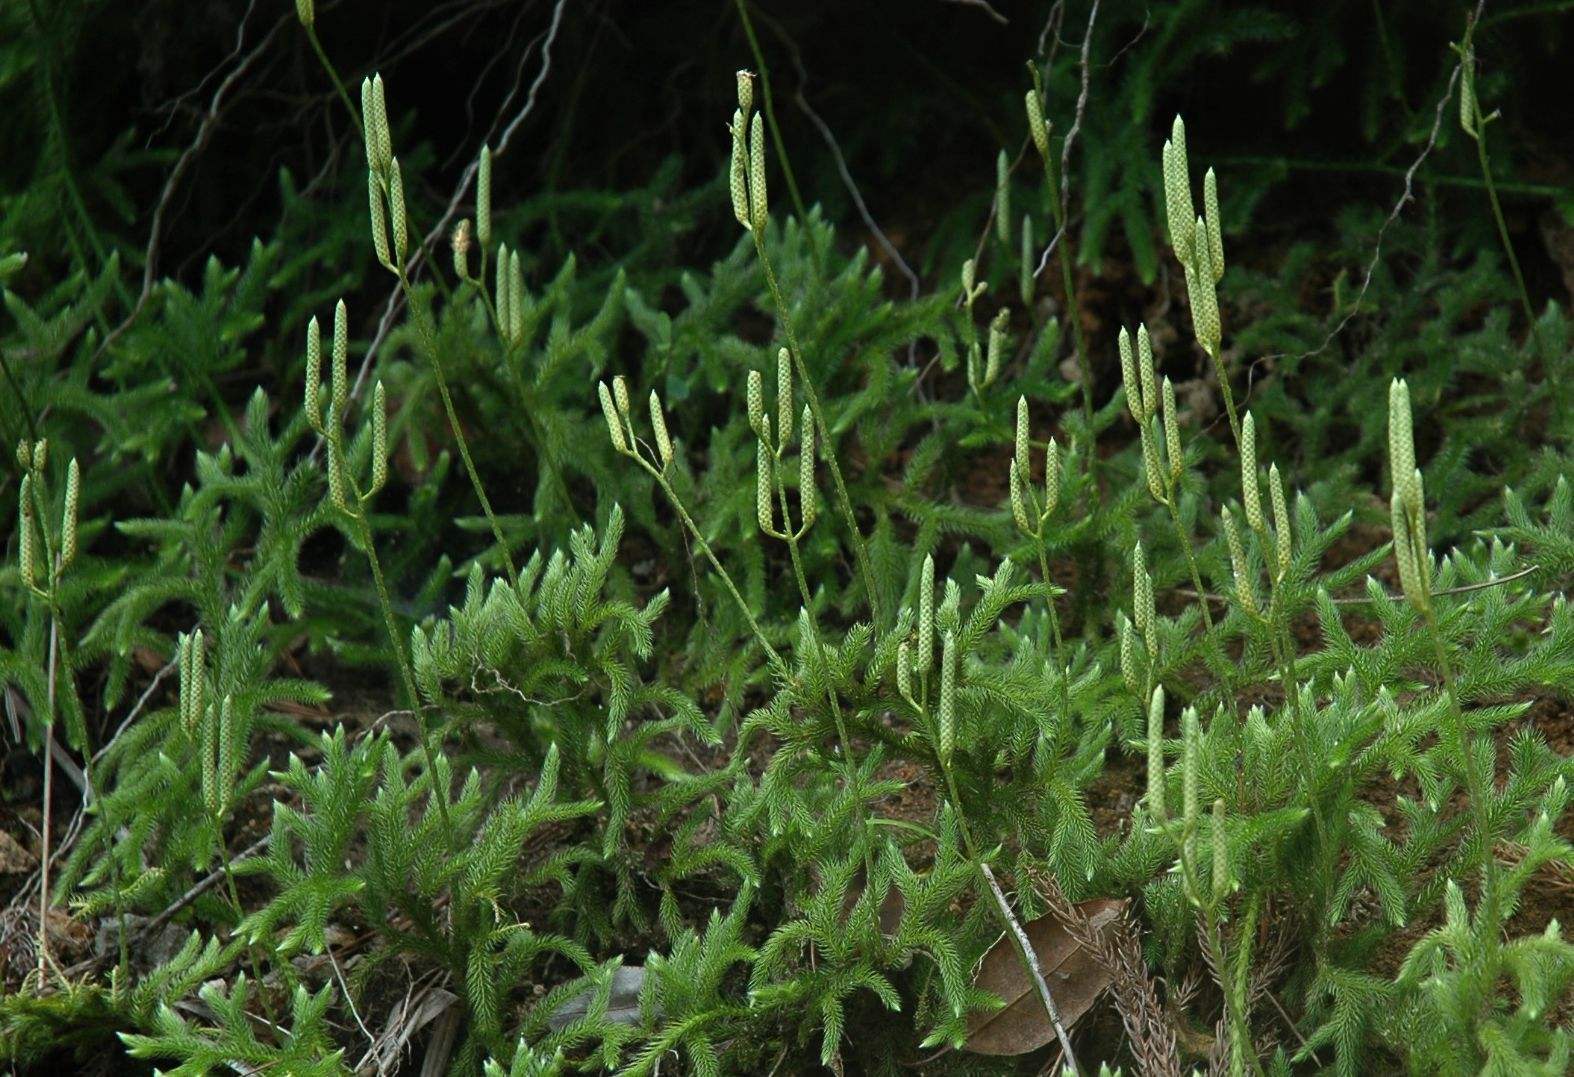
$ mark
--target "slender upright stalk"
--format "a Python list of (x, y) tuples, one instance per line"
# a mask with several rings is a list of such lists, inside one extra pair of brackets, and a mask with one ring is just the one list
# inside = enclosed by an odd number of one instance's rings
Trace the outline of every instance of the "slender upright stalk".
[(416, 326), (417, 334), (438, 388), (450, 428), (458, 446), (466, 472), (477, 495), (495, 540), (498, 545), (511, 584), (518, 586), (518, 574), (507, 543), (493, 510), (484, 486), (474, 465), (466, 436), (457, 416), (439, 356), (435, 328), (432, 323), (430, 311), (417, 299), (408, 277), (401, 266), (398, 271), (399, 281)]
[(1530, 335), (1536, 340), (1538, 349), (1546, 356), (1526, 284), (1516, 253), (1510, 238), (1495, 185), (1485, 142), (1485, 123), (1478, 118), (1475, 136), (1479, 162), (1497, 230), (1514, 278)]
[[(784, 538), (788, 545), (791, 561), (815, 652), (815, 660), (825, 683), (826, 699), (834, 720), (845, 769), (848, 788), (856, 803), (862, 805), (862, 779), (840, 702), (829, 675), (830, 669), (802, 564), (799, 547), (799, 534), (790, 526), (789, 505), (780, 466), (771, 469), (782, 515)], [(873, 880), (873, 857), (867, 839), (863, 843), (865, 880)], [(858, 817), (866, 834), (870, 821), (869, 816), (860, 812)], [(807, 445), (801, 451), (811, 451)]]
[(1215, 672), (1219, 676), (1224, 695), (1232, 715), (1238, 715), (1238, 705), (1233, 688), (1230, 667), (1218, 638), (1209, 605), (1208, 593), (1203, 586), (1192, 540), (1185, 528), (1178, 507), (1178, 487), (1172, 484), (1167, 501), (1167, 506), (1172, 523), (1186, 560), (1193, 589), (1198, 598), (1198, 603), (1204, 625), (1209, 654), (1215, 665)]
[[(221, 860), (221, 865), (228, 895), (238, 924), (245, 918), (245, 911), (241, 901), (233, 869), (233, 859), (223, 833), (221, 817), (215, 816), (214, 823)], [(272, 1005), (266, 990), (266, 983), (263, 977), (255, 948), (248, 944), (246, 948), (248, 961), (265, 1008), (271, 1013)]]
[(803, 225), (817, 274), (823, 274), (823, 263), (817, 240), (809, 228), (809, 217), (791, 165), (774, 111), (774, 101), (768, 68), (748, 11), (748, 0), (734, 0), (758, 70), (761, 84), (764, 110), (772, 134), (775, 153), (782, 168), (794, 209)]
[[(1067, 658), (1061, 629), (1053, 595), (1046, 594), (1046, 609), (1052, 632), (1054, 655), (1049, 656), (1053, 662), (1058, 659), (1061, 693), (1061, 704), (1063, 719), (1069, 723), (1071, 719), (1069, 700), (1070, 663)], [(1046, 545), (1043, 539), (1041, 524), (1035, 543), (1042, 581), (1047, 589), (1052, 588)]]
[(1217, 970), (1226, 1011), (1226, 1019), (1231, 1031), (1231, 1073), (1238, 1077), (1249, 1067), (1254, 1074), (1261, 1074), (1263, 1070), (1252, 1045), (1249, 1024), (1244, 1008), (1244, 1002), (1231, 982), (1227, 953), (1219, 926), (1219, 918), (1216, 911), (1205, 915), (1205, 937), (1210, 953), (1210, 958)]
[(48, 922), (52, 816), (53, 753), (54, 743), (53, 732), (56, 698), (58, 644), (58, 621), (51, 608), (49, 657), (47, 675), (47, 711), (45, 724), (44, 773), (42, 799), (38, 955), (37, 967), (41, 987), (47, 972), (48, 958)]
[(328, 463), (329, 468), (341, 465), (342, 477), (355, 508), (341, 507), (354, 523), (358, 539), (371, 571), (390, 646), (394, 653), (402, 684), (420, 730), (423, 753), (432, 784), (432, 792), (450, 848), (457, 848), (457, 837), (449, 812), (448, 801), (449, 791), (438, 767), (431, 734), (408, 655), (403, 646), (368, 518), (369, 496), (362, 493), (355, 479), (342, 464), (342, 431), (335, 425), (328, 430), (333, 452)]
[(309, 41), (319, 61), (328, 75), (356, 130), (358, 137), (364, 139), (364, 130), (359, 112), (353, 103), (337, 70), (322, 45), (313, 25), (308, 24), (304, 27)]
[[(811, 596), (801, 561), (798, 535), (789, 527), (785, 527), (785, 534), (795, 578), (805, 613), (808, 619), (816, 661), (822, 675), (826, 677), (826, 691), (827, 701), (834, 718), (840, 744), (851, 779), (856, 789), (856, 769), (853, 764), (854, 757), (851, 739), (847, 730), (842, 709), (835, 691), (829, 680), (829, 665), (813, 609)], [(780, 467), (773, 469), (775, 487), (785, 523), (788, 519), (789, 505)]]
[(1074, 280), (1074, 269), (1069, 247), (1070, 242), (1067, 209), (1062, 198), (1057, 165), (1050, 154), (1045, 160), (1045, 170), (1050, 186), (1050, 200), (1056, 223), (1058, 241), (1057, 246), (1068, 319), (1071, 323), (1077, 356), (1087, 443), (1088, 476), (1095, 477), (1097, 455), (1093, 446), (1094, 412), (1092, 371), (1082, 326)]
[[(547, 454), (545, 433), (531, 405), (527, 386), (513, 359), (513, 346), (509, 341), (495, 305), (482, 283), (484, 277), (465, 280), (478, 295), (503, 347), (502, 363), (513, 385), (520, 414), (528, 436), (535, 448), (539, 463), (550, 476), (567, 511), (572, 515), (574, 504), (564, 475), (556, 460)], [(484, 249), (482, 255), (483, 273), (485, 262)]]
[(813, 418), (817, 434), (832, 476), (838, 505), (849, 531), (855, 557), (866, 591), (875, 623), (882, 628), (888, 624), (880, 591), (877, 586), (863, 537), (840, 468), (834, 440), (825, 419), (817, 391), (805, 363), (786, 302), (766, 251), (761, 230), (755, 228), (751, 232), (762, 268), (788, 342), (789, 351)]
[(1234, 441), (1239, 453), (1242, 440), (1242, 429), (1229, 378), (1221, 357), (1215, 348), (1205, 348), (1214, 368), (1218, 385), (1225, 404), (1228, 419)]
[(701, 531), (664, 475), (641, 457), (634, 456), (638, 463), (654, 478), (683, 524), (698, 545), (746, 620), (753, 634), (767, 656), (770, 663), (785, 674), (788, 670), (787, 665), (769, 641), (728, 572), (721, 564)]

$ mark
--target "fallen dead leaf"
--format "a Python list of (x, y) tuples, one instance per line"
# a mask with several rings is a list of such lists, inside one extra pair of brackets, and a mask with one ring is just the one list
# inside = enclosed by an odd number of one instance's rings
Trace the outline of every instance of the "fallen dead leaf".
[(15, 875), (29, 873), (37, 867), (37, 858), (6, 832), (0, 830), (0, 875)]
[[(968, 1020), (969, 1035), (962, 1049), (973, 1053), (1000, 1056), (1019, 1055), (1042, 1048), (1056, 1038), (1055, 1030), (1010, 938), (1004, 936), (987, 952), (974, 977), (973, 984), (1003, 998), (1005, 1005), (996, 1011), (974, 1013)], [(1110, 975), (1083, 949), (1054, 915), (1047, 915), (1023, 925), (1065, 1028), (1070, 1029), (1110, 984)], [(1116, 899), (1100, 899), (1079, 904), (1078, 908), (1095, 930), (1103, 932), (1123, 907)]]

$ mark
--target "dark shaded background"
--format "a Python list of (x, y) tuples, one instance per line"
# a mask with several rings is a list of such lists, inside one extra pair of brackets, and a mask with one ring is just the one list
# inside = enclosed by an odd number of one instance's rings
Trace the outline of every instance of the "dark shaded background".
[[(0, 56), (0, 188), (15, 192), (62, 166), (85, 178), (87, 212), (137, 260), (170, 165), (197, 134), (214, 92), (239, 58), (264, 45), (225, 98), (219, 121), (173, 192), (159, 270), (190, 277), (210, 252), (234, 261), (255, 234), (269, 234), (280, 211), (279, 169), (316, 195), (355, 196), (361, 150), (287, 0), (115, 3), (98, 0), (21, 0), (4, 19), (12, 43)], [(1425, 0), (1260, 4), (1103, 0), (1091, 44), (1091, 92), (1072, 176), (1088, 212), (1150, 200), (1157, 145), (1175, 110), (1189, 117), (1193, 161), (1218, 162), (1232, 226), (1264, 239), (1328, 228), (1338, 207), (1354, 200), (1390, 206), (1431, 122), (1469, 6)], [(1088, 3), (995, 3), (1002, 24), (982, 5), (957, 0), (767, 1), (749, 5), (776, 91), (776, 106), (804, 195), (843, 225), (856, 219), (831, 151), (796, 102), (799, 91), (832, 129), (874, 216), (932, 284), (935, 265), (976, 236), (988, 207), (996, 149), (1022, 144), (1021, 98), (1030, 57), (1049, 59), (1050, 111), (1061, 131), (1072, 121)], [(664, 163), (678, 168), (676, 190), (715, 180), (724, 156), (734, 68), (756, 64), (734, 0), (656, 3), (567, 0), (538, 102), (498, 173), (499, 200), (647, 187)], [(317, 30), (352, 91), (367, 71), (384, 72), (402, 157), (418, 160), (430, 202), (444, 200), (510, 91), (535, 79), (554, 6), (545, 0), (345, 1), (318, 4)], [(1567, 201), (1574, 125), (1560, 57), (1569, 38), (1569, 4), (1489, 5), (1477, 36), (1482, 102), (1505, 116), (1491, 127), (1491, 149), (1534, 294), (1562, 296), (1560, 275), (1541, 238), (1548, 212)], [(1451, 109), (1421, 180), (1479, 176)], [(65, 258), (56, 222), (34, 211), (5, 224), (9, 244)], [(575, 243), (557, 220), (526, 239), (548, 264), (567, 246), (589, 259), (618, 257), (615, 242)], [(687, 236), (684, 255), (701, 260), (734, 240), (723, 202)], [(1123, 224), (1093, 222), (1082, 252), (1101, 267), (1129, 258)], [(1490, 244), (1489, 218), (1473, 204), (1462, 241)], [(1449, 198), (1480, 196), (1476, 189), (1444, 187)]]

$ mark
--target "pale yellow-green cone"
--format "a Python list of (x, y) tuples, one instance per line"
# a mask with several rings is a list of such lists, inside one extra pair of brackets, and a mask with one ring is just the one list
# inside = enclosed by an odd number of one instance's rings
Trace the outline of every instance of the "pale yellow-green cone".
[(939, 729), (939, 744), (937, 748), (942, 763), (948, 763), (952, 755), (955, 741), (957, 660), (955, 639), (952, 632), (948, 631), (944, 635), (942, 646), (940, 680)]
[(1117, 339), (1122, 375), (1128, 411), (1132, 418), (1140, 424), (1143, 420), (1143, 405), (1134, 352), (1130, 334), (1123, 326), (1119, 331)]
[(32, 504), (32, 474), (28, 473), (23, 475), (19, 489), (19, 521), (18, 525), (19, 571), (24, 587), (30, 590), (34, 589), (37, 577), (36, 556), (34, 549), (34, 512)]
[(1270, 497), (1274, 520), (1274, 531), (1278, 574), (1281, 578), (1289, 569), (1292, 557), (1292, 534), (1286, 499), (1277, 466), (1270, 465), (1269, 476)]
[(749, 176), (750, 216), (754, 231), (763, 233), (768, 221), (768, 208), (763, 121), (760, 113), (753, 115), (750, 138), (750, 167)]
[(341, 423), (349, 403), (349, 380), (347, 372), (348, 352), (348, 318), (347, 307), (342, 299), (336, 304), (333, 334), (331, 361), (331, 386), (332, 402)]
[(1026, 503), (1025, 482), (1016, 459), (1011, 459), (1009, 466), (1009, 487), (1011, 507), (1014, 521), (1019, 530), (1027, 534), (1035, 533), (1030, 523)]
[(1252, 413), (1248, 411), (1243, 418), (1240, 443), (1242, 498), (1247, 525), (1254, 533), (1266, 534), (1266, 522), (1262, 512), (1257, 469), (1255, 429)]
[(398, 160), (394, 159), (389, 170), (389, 202), (393, 239), (393, 250), (396, 261), (395, 267), (396, 271), (402, 271), (407, 262), (408, 240), (408, 226), (402, 180), (402, 171)]
[(1155, 686), (1148, 709), (1147, 738), (1147, 804), (1154, 821), (1162, 825), (1166, 822), (1165, 783), (1165, 770), (1163, 748), (1163, 734), (1165, 695), (1163, 686)]
[(616, 451), (620, 453), (628, 453), (628, 445), (610, 392), (605, 382), (598, 382), (598, 394), (611, 441)]
[(368, 167), (374, 172), (381, 174), (386, 172), (392, 160), (391, 139), (387, 117), (383, 83), (379, 74), (362, 81), (362, 116), (365, 135), (365, 144)]
[(784, 448), (790, 443), (795, 419), (793, 392), (793, 366), (790, 352), (785, 346), (778, 349), (777, 362), (777, 430), (780, 440), (779, 448)]
[(1151, 341), (1145, 324), (1139, 324), (1137, 335), (1137, 363), (1142, 393), (1143, 419), (1151, 419), (1158, 409), (1159, 399), (1156, 384), (1156, 367)]
[(307, 328), (306, 369), (304, 388), (304, 409), (309, 423), (313, 429), (319, 433), (323, 431), (320, 402), (322, 354), (321, 333), (318, 320), (314, 315), (309, 321)]
[(1200, 811), (1200, 771), (1201, 737), (1198, 713), (1194, 707), (1188, 707), (1183, 711), (1182, 720), (1183, 754), (1183, 818), (1188, 829), (1194, 831), (1199, 821)]
[(1244, 611), (1250, 615), (1257, 615), (1258, 609), (1251, 581), (1243, 543), (1233, 516), (1227, 506), (1220, 511), (1229, 554), (1237, 597)]
[(1120, 669), (1123, 681), (1128, 690), (1135, 695), (1139, 689), (1139, 680), (1137, 676), (1135, 656), (1136, 646), (1136, 635), (1132, 622), (1121, 613), (1117, 613), (1120, 650)]
[(1003, 307), (991, 321), (988, 334), (987, 358), (983, 381), (984, 386), (991, 385), (997, 378), (1003, 362), (1007, 341), (1007, 329), (1009, 321), (1009, 310)]
[(756, 500), (757, 522), (763, 533), (775, 535), (772, 495), (772, 465), (773, 459), (762, 441), (757, 446), (757, 467)]
[(394, 267), (389, 245), (386, 214), (382, 192), (382, 186), (376, 173), (368, 171), (368, 199), (371, 228), (375, 254), (380, 264), (387, 268)]
[(1020, 247), (1019, 276), (1019, 294), (1025, 308), (1031, 309), (1034, 295), (1034, 231), (1031, 215), (1024, 213), (1022, 221)]
[(1142, 545), (1140, 541), (1135, 544), (1132, 559), (1133, 587), (1133, 619), (1139, 632), (1144, 638), (1150, 657), (1157, 657), (1157, 628), (1152, 581), (1147, 569)]
[(746, 116), (752, 111), (754, 80), (754, 74), (747, 70), (738, 70), (736, 74), (737, 98), (738, 108), (741, 113)]
[(800, 485), (799, 489), (801, 526), (805, 531), (813, 525), (817, 518), (817, 492), (815, 482), (815, 461), (816, 445), (812, 411), (806, 403), (801, 416), (800, 469)]
[(509, 253), (509, 314), (508, 331), (512, 343), (517, 346), (523, 342), (525, 328), (526, 304), (524, 280), (520, 253), (516, 250)]
[(1030, 135), (1037, 151), (1047, 166), (1050, 162), (1050, 153), (1049, 140), (1050, 124), (1046, 121), (1043, 110), (1043, 104), (1037, 89), (1029, 89), (1025, 96), (1025, 107)]
[(476, 221), (476, 236), (483, 253), (490, 249), (492, 231), (491, 226), (491, 187), (492, 157), (490, 147), (484, 145), (480, 153), (477, 176)]
[(1167, 501), (1163, 481), (1163, 474), (1158, 451), (1155, 444), (1150, 421), (1144, 421), (1139, 428), (1139, 436), (1143, 461), (1144, 476), (1151, 495), (1157, 503), (1163, 504)]
[(1172, 247), (1178, 259), (1184, 267), (1191, 267), (1194, 241), (1192, 222), (1194, 215), (1189, 182), (1184, 123), (1178, 115), (1173, 122), (1171, 138), (1164, 144), (1161, 154), (1166, 213)]
[(747, 174), (748, 170), (748, 155), (745, 143), (744, 122), (742, 112), (735, 112), (732, 127), (732, 151), (729, 172), (729, 190), (735, 217), (744, 228), (752, 230), (752, 218), (749, 206)]
[(1216, 179), (1213, 169), (1209, 167), (1204, 178), (1204, 217), (1206, 225), (1210, 265), (1214, 283), (1220, 282), (1224, 273), (1224, 257)]
[(649, 410), (654, 435), (663, 469), (671, 465), (673, 457), (673, 446), (668, 431), (661, 402), (654, 389), (649, 396)]
[(508, 344), (513, 321), (510, 305), (511, 288), (509, 272), (510, 264), (510, 252), (505, 244), (499, 244), (497, 262), (495, 271), (494, 300), (499, 336)]
[(763, 380), (759, 370), (750, 370), (747, 377), (746, 400), (747, 414), (750, 427), (760, 439), (764, 437), (763, 428), (764, 411), (763, 394)]
[(233, 798), (235, 776), (233, 703), (232, 696), (226, 695), (221, 703), (218, 716), (216, 757), (217, 779), (217, 806), (219, 815), (227, 814)]
[(1010, 212), (1009, 157), (1003, 148), (997, 156), (997, 185), (995, 209), (995, 218), (997, 237), (1002, 244), (1009, 244), (1011, 239)]
[(387, 442), (386, 397), (383, 383), (379, 379), (374, 387), (371, 418), (372, 424), (372, 441), (371, 476), (368, 495), (374, 495), (380, 491), (386, 483), (388, 475), (388, 449)]
[(1059, 448), (1055, 439), (1051, 438), (1046, 447), (1045, 466), (1045, 501), (1044, 512), (1045, 516), (1053, 513), (1058, 504), (1061, 488), (1061, 473)]
[(917, 634), (913, 668), (920, 673), (927, 673), (931, 667), (934, 640), (935, 586), (935, 567), (932, 555), (926, 555), (920, 576)]
[(456, 277), (466, 281), (470, 280), (468, 257), (471, 244), (471, 221), (467, 218), (462, 218), (451, 232), (450, 245), (452, 256), (452, 266)]
[(1165, 438), (1165, 449), (1169, 470), (1169, 481), (1171, 485), (1179, 484), (1183, 468), (1183, 453), (1180, 439), (1175, 391), (1170, 379), (1165, 377), (1162, 383), (1162, 409)]
[(1390, 388), (1389, 427), (1389, 451), (1392, 488), (1400, 492), (1408, 507), (1414, 508), (1418, 501), (1410, 480), (1416, 468), (1413, 441), (1411, 410), (1407, 383), (1402, 379), (1394, 379)]
[(1200, 217), (1195, 220), (1194, 232), (1195, 240), (1193, 265), (1187, 269), (1187, 283), (1196, 337), (1210, 356), (1219, 357), (1222, 341), (1222, 327), (1204, 221)]
[(1014, 458), (1017, 468), (1025, 477), (1030, 473), (1029, 460), (1030, 439), (1029, 420), (1029, 409), (1025, 396), (1019, 396), (1016, 410), (1014, 444)]

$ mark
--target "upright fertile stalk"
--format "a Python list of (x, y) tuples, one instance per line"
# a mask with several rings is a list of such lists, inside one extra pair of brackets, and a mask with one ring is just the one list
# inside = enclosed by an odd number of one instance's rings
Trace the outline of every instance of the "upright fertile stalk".
[(731, 596), (771, 664), (785, 676), (789, 669), (766, 636), (727, 570), (722, 566), (710, 545), (671, 485), (666, 473), (672, 458), (673, 448), (667, 433), (658, 397), (652, 393), (651, 416), (660, 420), (657, 457), (654, 462), (646, 458), (647, 451), (634, 432), (627, 389), (621, 376), (613, 381), (615, 392), (609, 392), (606, 382), (598, 383), (598, 395), (614, 451), (631, 459), (655, 481)]
[[(787, 544), (805, 619), (821, 675), (828, 675), (829, 668), (802, 563), (799, 546), (818, 517), (814, 475), (815, 432), (811, 414), (806, 406), (798, 423), (793, 422), (792, 362), (785, 347), (778, 353), (776, 430), (773, 437), (771, 416), (763, 411), (761, 378), (758, 371), (750, 371), (748, 382), (749, 421), (757, 436), (757, 521), (762, 532)], [(785, 451), (791, 446), (795, 426), (802, 428), (799, 455), (799, 521), (794, 528), (784, 475)], [(827, 678), (826, 694), (847, 766), (856, 784), (853, 749), (839, 701)], [(781, 527), (777, 529), (772, 503), (773, 496), (781, 510)], [(658, 407), (653, 393), (652, 408)]]
[(843, 516), (875, 622), (882, 627), (887, 624), (881, 593), (877, 586), (865, 543), (845, 485), (836, 450), (816, 389), (805, 364), (787, 304), (765, 248), (764, 235), (769, 218), (766, 178), (763, 122), (759, 112), (748, 118), (752, 102), (752, 76), (745, 72), (739, 72), (739, 107), (732, 122), (733, 148), (730, 189), (735, 216), (752, 236), (756, 252), (787, 340), (787, 350), (801, 384), (832, 478), (839, 510)]
[(1046, 590), (1045, 602), (1052, 633), (1054, 652), (1049, 657), (1052, 662), (1058, 659), (1062, 713), (1069, 722), (1070, 717), (1069, 694), (1070, 664), (1067, 658), (1052, 589), (1045, 533), (1046, 526), (1058, 506), (1061, 490), (1061, 464), (1058, 444), (1052, 437), (1046, 447), (1042, 503), (1028, 480), (1030, 472), (1030, 435), (1027, 399), (1020, 396), (1017, 407), (1014, 451), (1009, 474), (1010, 495), (1014, 522), (1021, 533), (1033, 541), (1037, 555), (1041, 578)]
[(368, 518), (368, 508), (387, 481), (387, 441), (385, 392), (380, 381), (375, 384), (370, 419), (372, 441), (369, 483), (364, 492), (349, 468), (343, 437), (343, 421), (349, 398), (347, 367), (348, 337), (346, 306), (341, 299), (336, 308), (330, 372), (330, 395), (324, 416), (320, 397), (321, 339), (316, 317), (308, 324), (306, 381), (304, 406), (309, 424), (324, 440), (328, 448), (326, 466), (332, 503), (349, 519), (371, 571), (384, 622), (404, 690), (421, 732), (421, 741), (437, 807), (450, 847), (458, 847), (448, 808), (448, 790), (436, 761), (432, 738), (411, 665), (403, 645)]
[(358, 135), (364, 137), (362, 120), (351, 100), (342, 78), (323, 47), (315, 28), (315, 0), (296, 0), (297, 16), (306, 33), (309, 42), (317, 59), (328, 75)]
[(1191, 194), (1184, 122), (1178, 115), (1173, 122), (1171, 138), (1163, 145), (1161, 156), (1166, 217), (1172, 248), (1183, 269), (1196, 338), (1212, 362), (1235, 441), (1241, 443), (1241, 428), (1229, 378), (1222, 361), (1222, 330), (1216, 288), (1224, 273), (1224, 258), (1216, 179), (1211, 168), (1204, 177), (1204, 216), (1194, 216)]
[[(1041, 89), (1037, 86), (1027, 92), (1026, 109), (1031, 138), (1042, 160), (1049, 189), (1049, 197), (1057, 231), (1057, 248), (1068, 317), (1071, 324), (1077, 357), (1083, 408), (1083, 418), (1089, 443), (1085, 448), (1089, 476), (1094, 476), (1097, 458), (1092, 445), (1094, 417), (1092, 372), (1079, 312), (1067, 222), (1067, 210), (1057, 163), (1050, 151), (1049, 135), (1051, 126), (1044, 113)], [(1039, 76), (1035, 68), (1035, 83)]]
[(1456, 680), (1432, 601), (1430, 552), (1426, 534), (1424, 482), (1415, 464), (1410, 403), (1407, 382), (1396, 378), (1390, 386), (1389, 443), (1393, 547), (1402, 589), (1410, 605), (1421, 616), (1432, 643), (1448, 701), (1449, 727), (1444, 731), (1450, 750), (1460, 758), (1472, 815), (1482, 849), (1483, 895), (1491, 917), (1488, 922), (1496, 924), (1496, 868), (1490, 807), (1492, 791), (1489, 777), (1481, 774), (1459, 701)]
[(1496, 189), (1485, 141), (1486, 126), (1499, 115), (1497, 111), (1487, 114), (1482, 114), (1476, 93), (1475, 58), (1472, 38), (1474, 27), (1473, 21), (1467, 28), (1463, 43), (1455, 47), (1461, 58), (1460, 125), (1476, 144), (1478, 161), (1483, 177), (1499, 238), (1514, 277), (1529, 331), (1546, 358), (1546, 354), (1521, 268), (1507, 228)]
[[(53, 823), (52, 808), (55, 741), (54, 737), (60, 670), (70, 667), (61, 633), (60, 588), (64, 572), (75, 559), (78, 545), (77, 522), (80, 493), (80, 470), (74, 457), (69, 464), (57, 549), (45, 521), (44, 472), (49, 444), (44, 438), (30, 444), (25, 438), (18, 446), (17, 459), (23, 474), (19, 488), (18, 523), (19, 572), (29, 602), (41, 600), (49, 616), (49, 637), (46, 672), (40, 850), (37, 956), (37, 970), (41, 985), (51, 963), (48, 951), (48, 913), (50, 902), (51, 839)], [(81, 743), (87, 774), (85, 797), (92, 799), (91, 752), (87, 750), (85, 729), (78, 725), (69, 730), (72, 739)], [(35, 531), (43, 550), (34, 549)], [(37, 564), (41, 552), (43, 565)]]
[(1269, 467), (1270, 504), (1273, 516), (1271, 529), (1262, 507), (1257, 464), (1255, 423), (1252, 414), (1247, 411), (1242, 424), (1240, 447), (1243, 513), (1268, 568), (1269, 602), (1266, 612), (1259, 612), (1243, 549), (1232, 517), (1224, 510), (1224, 523), (1237, 594), (1244, 614), (1266, 627), (1289, 713), (1320, 846), (1329, 850), (1327, 829), (1313, 778), (1319, 773), (1297, 670), (1297, 649), (1291, 634), (1283, 584), (1293, 559), (1293, 534), (1283, 487), (1276, 464)]
[[(1128, 411), (1138, 427), (1145, 477), (1151, 498), (1167, 510), (1173, 529), (1184, 554), (1204, 625), (1208, 658), (1223, 687), (1232, 715), (1237, 711), (1232, 682), (1231, 668), (1218, 639), (1206, 590), (1204, 589), (1192, 539), (1184, 524), (1180, 511), (1181, 482), (1185, 467), (1174, 387), (1166, 376), (1160, 390), (1150, 338), (1145, 325), (1139, 324), (1134, 349), (1131, 335), (1123, 326), (1117, 338)], [(1159, 443), (1159, 428), (1164, 436)]]
[(501, 554), (511, 583), (517, 585), (518, 575), (511, 553), (470, 453), (468, 441), (459, 422), (439, 356), (436, 333), (430, 310), (415, 292), (406, 270), (408, 224), (401, 169), (392, 152), (382, 79), (379, 75), (363, 80), (362, 95), (368, 175), (368, 196), (374, 248), (380, 263), (395, 275), (409, 307), (419, 345), (432, 373), (467, 474), (479, 500)]

